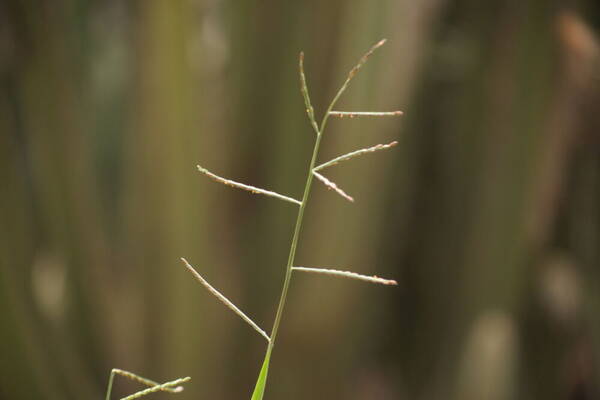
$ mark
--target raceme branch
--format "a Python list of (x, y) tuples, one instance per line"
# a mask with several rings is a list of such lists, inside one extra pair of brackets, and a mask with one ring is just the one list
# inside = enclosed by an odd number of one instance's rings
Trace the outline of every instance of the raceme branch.
[(334, 111), (329, 111), (329, 115), (341, 118), (347, 117), (351, 118), (365, 116), (375, 117), (388, 116), (398, 116), (403, 115), (403, 111), (380, 112), (356, 112)]
[(174, 386), (181, 387), (177, 386), (188, 381), (192, 378), (188, 377), (185, 378), (177, 379), (173, 381), (162, 384), (152, 387), (146, 389), (135, 393), (129, 396), (123, 398), (120, 400), (131, 400), (140, 398), (148, 394), (154, 393), (160, 391), (164, 391)]
[(181, 258), (186, 267), (202, 285), (206, 287), (212, 294), (235, 313), (239, 316), (255, 330), (260, 334), (268, 341), (270, 341), (270, 338), (263, 329), (262, 329), (243, 312), (228, 299), (212, 286), (190, 265), (186, 259)]
[(360, 280), (375, 283), (386, 285), (397, 285), (397, 281), (382, 278), (375, 276), (370, 276), (359, 274), (354, 272), (338, 270), (334, 269), (316, 268), (304, 267), (296, 266), (291, 268), (294, 270), (322, 274), (345, 278)]
[(273, 197), (296, 204), (297, 205), (303, 204), (299, 201), (290, 197), (279, 194), (275, 192), (240, 183), (219, 176), (198, 165), (197, 166), (198, 170), (202, 173), (208, 176), (214, 180), (220, 183), (233, 187), (238, 188), (249, 191), (255, 194), (262, 194), (268, 196)]
[(354, 198), (350, 196), (347, 194), (333, 182), (317, 172), (313, 169), (313, 172), (314, 176), (318, 178), (321, 182), (325, 184), (328, 189), (331, 189), (347, 200), (351, 202), (354, 202)]
[(162, 384), (137, 375), (131, 372), (115, 368), (111, 372), (106, 393), (105, 399), (110, 400), (115, 375), (119, 375), (136, 382), (137, 382), (150, 387), (148, 388), (121, 399), (122, 400), (139, 398), (147, 394), (159, 391), (174, 393), (182, 392), (185, 389), (180, 385), (192, 379), (189, 377), (182, 378)]
[(358, 150), (342, 155), (331, 160), (314, 168), (313, 171), (318, 171), (327, 167), (332, 166), (340, 162), (348, 160), (352, 158), (366, 154), (375, 152), (381, 150), (388, 149), (398, 144), (397, 140), (387, 144), (379, 144), (371, 147)]

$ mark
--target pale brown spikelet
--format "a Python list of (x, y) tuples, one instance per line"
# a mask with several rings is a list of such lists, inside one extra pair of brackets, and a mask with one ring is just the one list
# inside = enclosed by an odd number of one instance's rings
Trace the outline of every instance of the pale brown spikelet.
[(291, 269), (295, 270), (315, 273), (328, 275), (346, 278), (359, 280), (386, 285), (397, 285), (397, 281), (393, 280), (381, 278), (377, 276), (369, 276), (360, 274), (353, 272), (334, 269), (321, 268), (299, 267), (294, 267)]
[(314, 176), (318, 178), (321, 182), (325, 184), (328, 189), (331, 189), (347, 200), (351, 202), (354, 202), (354, 198), (350, 196), (347, 194), (333, 182), (317, 172), (313, 170), (313, 172)]
[(255, 194), (261, 194), (272, 197), (299, 205), (303, 204), (299, 200), (271, 191), (244, 184), (221, 177), (198, 165), (197, 166), (198, 170), (212, 179), (217, 182), (233, 187), (245, 190)]

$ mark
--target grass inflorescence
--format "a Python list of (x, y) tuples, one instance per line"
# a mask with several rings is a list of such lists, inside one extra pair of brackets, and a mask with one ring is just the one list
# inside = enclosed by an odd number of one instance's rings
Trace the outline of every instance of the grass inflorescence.
[[(311, 102), (304, 67), (304, 53), (300, 52), (299, 61), (300, 90), (304, 100), (307, 116), (316, 136), (301, 201), (275, 192), (259, 188), (221, 177), (200, 166), (197, 167), (200, 172), (217, 182), (233, 187), (279, 199), (299, 206), (292, 238), (280, 297), (270, 335), (203, 278), (185, 258), (181, 259), (185, 266), (204, 287), (241, 318), (267, 341), (265, 357), (252, 395), (251, 400), (263, 400), (271, 358), (282, 319), (291, 280), (295, 271), (326, 275), (385, 285), (396, 285), (396, 281), (333, 268), (323, 268), (294, 266), (295, 257), (300, 237), (304, 215), (310, 195), (314, 178), (323, 183), (325, 187), (332, 190), (348, 201), (354, 202), (354, 198), (350, 196), (335, 183), (322, 175), (321, 171), (326, 168), (363, 155), (391, 148), (396, 145), (396, 141), (386, 144), (379, 144), (351, 152), (317, 165), (320, 144), (330, 117), (385, 117), (402, 115), (401, 111), (374, 112), (370, 111), (334, 111), (333, 109), (351, 81), (373, 53), (377, 49), (385, 43), (385, 39), (375, 44), (370, 49), (349, 72), (346, 79), (327, 108), (319, 124), (315, 117), (315, 112)], [(110, 376), (106, 399), (109, 400), (115, 374), (137, 381), (149, 387), (124, 399), (135, 399), (156, 391), (178, 392), (182, 390), (181, 383), (187, 382), (188, 378), (179, 379), (162, 384), (146, 379), (125, 371), (114, 369)]]

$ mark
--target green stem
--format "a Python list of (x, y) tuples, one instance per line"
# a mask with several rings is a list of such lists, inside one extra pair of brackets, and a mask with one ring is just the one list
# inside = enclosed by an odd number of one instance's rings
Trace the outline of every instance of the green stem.
[(274, 346), (286, 301), (292, 274), (292, 267), (294, 263), (297, 247), (301, 230), (304, 213), (310, 193), (312, 185), (313, 175), (312, 171), (315, 166), (322, 136), (322, 130), (318, 131), (309, 168), (304, 192), (298, 213), (295, 227), (290, 249), (282, 291), (276, 314), (274, 323), (270, 337), (271, 338), (267, 349), (267, 356), (269, 356)]
[(322, 136), (320, 129), (317, 134), (304, 191), (301, 204), (298, 213), (295, 227), (288, 258), (283, 286), (275, 318), (264, 360), (255, 389), (252, 396), (252, 400), (262, 400), (267, 377), (269, 362), (281, 321), (288, 293), (293, 270), (292, 268), (294, 261), (297, 247), (301, 230), (304, 213), (312, 185), (313, 175), (313, 170), (315, 166)]
[[(329, 118), (331, 111), (346, 88), (351, 78), (350, 76), (339, 90), (327, 109), (318, 130), (311, 161), (308, 171), (304, 192), (298, 213), (295, 227), (290, 249), (282, 291), (275, 318), (267, 350), (266, 358), (269, 357), (274, 346), (286, 301), (292, 274), (292, 267), (294, 263), (296, 251), (301, 230), (304, 213), (311, 190), (313, 178), (313, 172), (317, 159), (323, 132)], [(306, 92), (307, 106), (312, 109), (306, 88), (306, 84), (303, 71), (301, 64), (301, 73), (303, 88)], [(310, 120), (314, 123), (314, 114), (309, 113)], [(301, 63), (303, 58), (301, 55)]]
[(314, 174), (313, 174), (317, 159), (322, 136), (331, 112), (336, 103), (347, 88), (348, 84), (373, 52), (385, 42), (385, 39), (376, 44), (360, 59), (358, 64), (351, 70), (342, 86), (338, 91), (329, 105), (322, 119), (319, 127), (315, 121), (313, 108), (311, 104), (303, 68), (303, 53), (300, 54), (299, 63), (299, 68), (301, 84), (301, 89), (305, 102), (309, 119), (317, 135), (314, 146), (312, 157), (308, 171), (304, 192), (298, 213), (287, 264), (283, 286), (278, 306), (265, 357), (253, 395), (252, 400), (259, 400), (263, 398), (264, 388), (266, 384), (267, 375), (270, 357), (274, 347), (286, 302), (288, 292), (292, 275), (294, 262), (305, 210), (310, 194)]
[(108, 383), (108, 385), (105, 400), (110, 400), (112, 389), (115, 373), (114, 368), (111, 372)]

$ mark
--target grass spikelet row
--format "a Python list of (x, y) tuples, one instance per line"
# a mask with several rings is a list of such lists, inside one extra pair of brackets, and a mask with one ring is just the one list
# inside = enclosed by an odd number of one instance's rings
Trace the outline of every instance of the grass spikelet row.
[(304, 54), (305, 53), (301, 52), (299, 58), (300, 84), (301, 82), (301, 92), (305, 102), (306, 111), (310, 122), (313, 129), (318, 136), (319, 133), (319, 128), (314, 116), (314, 109), (311, 103), (307, 85), (306, 80), (304, 69)]
[(397, 285), (397, 281), (393, 280), (381, 278), (377, 276), (369, 276), (360, 274), (353, 272), (334, 269), (303, 267), (298, 266), (291, 269), (295, 270), (314, 273), (328, 275), (345, 278), (359, 280), (374, 283), (386, 285)]
[[(113, 373), (117, 374), (131, 380), (151, 387), (160, 385), (160, 383), (148, 379), (127, 371), (115, 368), (116, 369), (112, 369)], [(182, 391), (184, 387), (180, 387), (182, 386), (174, 388), (168, 387), (164, 388), (164, 391), (175, 393)]]
[(329, 111), (329, 115), (336, 117), (342, 118), (347, 117), (351, 118), (358, 117), (366, 116), (371, 117), (393, 116), (397, 116), (404, 115), (402, 111), (378, 112), (372, 112), (364, 111), (366, 112), (357, 111), (359, 112), (337, 111)]
[(340, 162), (348, 160), (352, 158), (360, 156), (366, 154), (375, 152), (381, 150), (390, 149), (398, 144), (397, 140), (392, 142), (387, 144), (380, 144), (367, 148), (357, 150), (340, 156), (333, 159), (314, 168), (314, 171), (318, 171), (323, 169), (337, 164)]
[(186, 267), (202, 285), (218, 299), (247, 323), (255, 330), (260, 334), (268, 341), (270, 341), (270, 338), (263, 329), (262, 329), (251, 319), (228, 299), (212, 286), (190, 265), (186, 259), (180, 258)]
[(139, 383), (149, 386), (149, 388), (139, 391), (120, 400), (122, 400), (139, 398), (151, 393), (160, 391), (174, 393), (182, 392), (185, 389), (180, 385), (192, 379), (189, 377), (181, 378), (162, 384), (135, 374), (131, 372), (115, 368), (111, 370), (105, 397), (105, 400), (110, 400), (112, 393), (112, 389), (114, 381), (114, 377), (118, 375)]
[(301, 205), (301, 202), (293, 198), (271, 191), (240, 183), (238, 182), (221, 177), (198, 165), (197, 167), (200, 172), (206, 175), (212, 179), (220, 183), (233, 187), (249, 191), (255, 194), (261, 194), (272, 197), (278, 198), (278, 199), (293, 203), (297, 205)]
[(354, 198), (350, 196), (347, 194), (333, 182), (324, 176), (313, 170), (313, 174), (329, 189), (333, 190), (345, 199), (351, 202), (354, 202)]
[(164, 391), (173, 387), (182, 387), (178, 385), (188, 382), (191, 378), (188, 377), (178, 379), (145, 389), (123, 398), (120, 400), (131, 400), (140, 398), (149, 394), (161, 391)]

